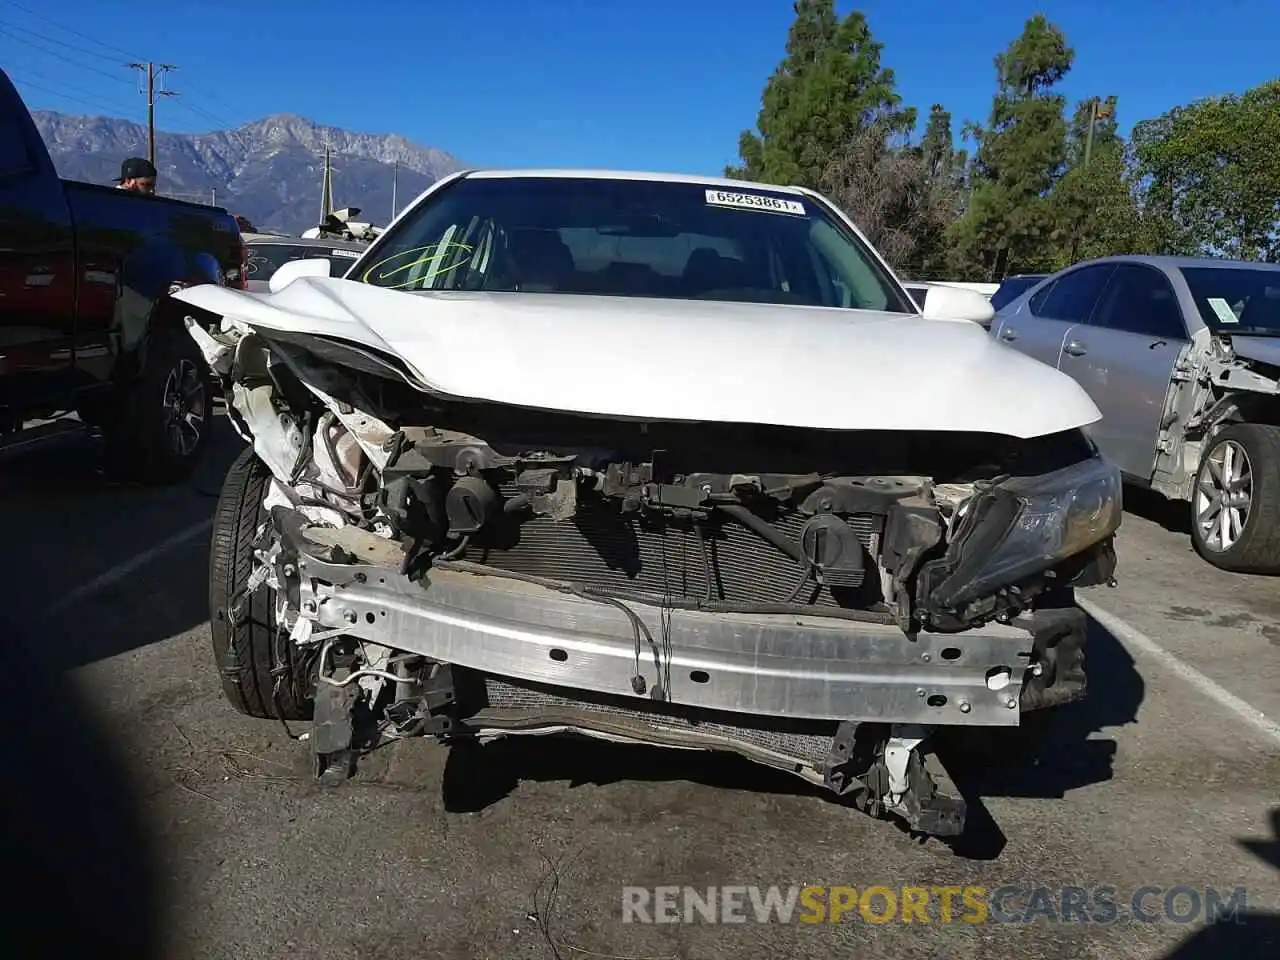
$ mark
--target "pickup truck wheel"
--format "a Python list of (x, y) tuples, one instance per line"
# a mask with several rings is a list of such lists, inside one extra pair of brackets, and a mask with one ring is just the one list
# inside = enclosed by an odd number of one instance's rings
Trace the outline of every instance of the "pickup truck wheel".
[[(293, 643), (277, 629), (273, 592), (264, 585), (246, 597), (245, 592), (254, 564), (254, 543), (270, 515), (262, 504), (272, 475), (249, 447), (238, 457), (229, 470), (215, 510), (210, 555), (210, 621), (213, 649), (225, 696), (239, 712), (260, 719), (311, 720), (314, 703), (314, 687), (310, 679), (310, 662), (298, 656)], [(233, 608), (241, 613), (233, 624)]]
[(1242, 423), (1229, 426), (1214, 437), (1202, 457), (1192, 495), (1192, 541), (1197, 552), (1212, 565), (1233, 572), (1260, 573), (1280, 572), (1280, 427), (1266, 424)]
[(107, 429), (108, 461), (114, 473), (126, 478), (150, 484), (172, 484), (188, 477), (204, 452), (213, 391), (210, 371), (194, 340), (183, 331), (167, 329), (155, 333), (148, 346), (145, 364), (139, 377), (124, 392), (118, 413)]

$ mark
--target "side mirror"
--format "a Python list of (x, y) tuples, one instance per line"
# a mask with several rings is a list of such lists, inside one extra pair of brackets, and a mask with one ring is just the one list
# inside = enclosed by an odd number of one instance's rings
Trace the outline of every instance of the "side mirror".
[(995, 310), (987, 299), (979, 293), (963, 288), (938, 285), (930, 285), (922, 312), (923, 316), (929, 319), (965, 321), (973, 322), (988, 328), (995, 315)]
[(331, 262), (325, 258), (307, 258), (287, 262), (279, 267), (269, 278), (268, 285), (271, 293), (277, 293), (295, 280), (304, 277), (321, 277), (326, 278), (331, 276)]

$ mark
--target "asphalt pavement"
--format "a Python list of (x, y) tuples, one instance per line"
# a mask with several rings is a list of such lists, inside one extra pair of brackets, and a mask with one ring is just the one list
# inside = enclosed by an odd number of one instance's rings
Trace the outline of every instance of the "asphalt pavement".
[[(200, 474), (181, 487), (159, 490), (111, 486), (95, 471), (96, 443), (84, 435), (59, 438), (0, 459), (0, 523), (9, 544), (6, 613), (69, 681), (31, 724), (42, 750), (58, 750), (57, 724), (83, 714), (125, 769), (157, 888), (155, 918), (168, 958), (566, 958), (895, 957), (1159, 958), (1280, 956), (1280, 593), (1275, 580), (1221, 574), (1194, 556), (1178, 511), (1133, 494), (1120, 536), (1119, 586), (1091, 590), (1090, 699), (1064, 711), (1046, 748), (1032, 763), (951, 769), (970, 801), (969, 830), (954, 846), (915, 840), (889, 822), (872, 820), (791, 779), (731, 758), (539, 737), (491, 745), (465, 763), (427, 740), (390, 745), (367, 756), (355, 781), (331, 791), (310, 782), (308, 750), (278, 724), (240, 717), (221, 697), (209, 645), (206, 582), (209, 520), (222, 476), (241, 443), (221, 422), (215, 450)], [(624, 888), (729, 886), (886, 888), (897, 903), (904, 887), (1015, 887), (999, 914), (1005, 920), (1034, 905), (1026, 922), (969, 922), (942, 922), (933, 893), (926, 922), (883, 921), (885, 896), (833, 923), (624, 922)], [(1115, 888), (1117, 922), (1051, 922), (1042, 915), (1063, 912), (1064, 888)], [(1237, 922), (1202, 923), (1210, 887), (1226, 896), (1243, 887)], [(1131, 895), (1142, 888), (1153, 922), (1130, 916)], [(1161, 915), (1164, 892), (1191, 887), (1172, 899), (1172, 916)], [(10, 784), (41, 787), (10, 766)]]

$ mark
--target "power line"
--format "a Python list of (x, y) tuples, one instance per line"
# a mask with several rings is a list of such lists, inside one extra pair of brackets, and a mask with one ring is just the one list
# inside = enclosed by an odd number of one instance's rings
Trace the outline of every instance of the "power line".
[(130, 120), (137, 120), (136, 107), (126, 107), (115, 101), (108, 102), (100, 97), (99, 91), (67, 83), (33, 68), (24, 68), (23, 72), (24, 76), (29, 74), (35, 76), (39, 81), (47, 86), (50, 82), (58, 83), (58, 87), (49, 89), (57, 90), (59, 96), (65, 96), (61, 91), (66, 90), (71, 91), (75, 96), (89, 100), (95, 100), (101, 105), (109, 106), (112, 111)]
[(91, 50), (83, 46), (66, 42), (9, 22), (4, 22), (3, 25), (6, 30), (11, 31), (16, 30), (20, 32), (40, 39), (46, 42), (90, 56), (95, 57), (114, 63), (118, 63), (118, 57)]
[(236, 111), (242, 108), (236, 106), (221, 98), (216, 96), (201, 88), (194, 86), (188, 82), (187, 84), (188, 90), (192, 91), (200, 95), (204, 98), (229, 110)]
[(8, 31), (4, 27), (0, 27), (0, 35), (4, 35), (62, 61), (97, 74), (113, 81), (128, 85), (128, 81), (117, 75), (110, 74), (94, 66), (85, 64), (58, 52), (49, 49)]
[(21, 87), (29, 87), (60, 98), (99, 110), (106, 110), (112, 112), (119, 112), (119, 107), (105, 104), (100, 101), (92, 101), (68, 94), (53, 88), (11, 76), (14, 83)]
[(221, 128), (229, 128), (233, 126), (229, 121), (214, 114), (197, 104), (192, 104), (188, 102), (179, 102), (177, 105), (185, 109), (191, 113), (215, 124)]
[[(116, 54), (131, 61), (140, 62), (143, 58), (60, 23), (12, 0), (0, 0), (10, 6), (57, 28), (113, 52), (109, 55), (58, 39), (12, 23), (0, 24), (0, 32), (17, 31), (69, 50), (110, 62), (119, 62)], [(95, 68), (34, 44), (21, 37), (15, 37), (10, 34), (11, 38), (26, 43), (33, 48), (77, 66), (90, 70), (122, 83), (122, 78), (103, 73)], [(203, 118), (226, 127), (235, 126), (215, 113), (198, 107), (186, 107)], [(232, 110), (238, 109), (226, 101), (188, 83), (188, 92), (194, 92), (203, 98)]]
[[(117, 62), (117, 57), (89, 49), (81, 45), (69, 43), (28, 28), (5, 22), (0, 24), (0, 33), (64, 62), (98, 74), (114, 81), (127, 83), (122, 77), (112, 75), (53, 50), (48, 49), (23, 37), (14, 35), (11, 31), (17, 31), (80, 54), (98, 58), (110, 62)], [(0, 0), (5, 3), (53, 26), (126, 57), (133, 62), (141, 62), (142, 58), (57, 22), (13, 0)], [(234, 124), (215, 113), (196, 104), (183, 103), (182, 106), (194, 115), (227, 129), (233, 128)], [(227, 102), (205, 91), (189, 86), (189, 92), (194, 92), (203, 98), (233, 110), (237, 109)], [(177, 95), (172, 92), (162, 92), (158, 95)]]
[(59, 23), (13, 0), (2, 0), (8, 5), (22, 11), (28, 15), (111, 51), (115, 54), (131, 60), (140, 60), (138, 56), (111, 45)]

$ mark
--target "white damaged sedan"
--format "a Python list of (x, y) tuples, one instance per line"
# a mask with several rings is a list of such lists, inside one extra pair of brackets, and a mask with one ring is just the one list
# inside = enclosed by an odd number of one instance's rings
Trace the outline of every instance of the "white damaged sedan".
[(211, 616), (217, 667), (232, 704), (254, 717), (313, 721), (309, 737), (322, 781), (349, 777), (361, 748), (381, 738), (431, 735), (462, 749), (498, 736), (556, 733), (738, 753), (825, 786), (875, 814), (892, 813), (923, 833), (957, 834), (965, 815), (927, 738), (936, 727), (1017, 728), (1029, 714), (1083, 697), (1085, 620), (1071, 589), (1113, 581), (1121, 476), (1081, 432), (1100, 413), (1070, 377), (992, 341), (980, 324), (991, 312), (982, 297), (952, 290), (919, 313), (894, 273), (841, 211), (813, 191), (727, 180), (591, 171), (470, 171), (441, 180), (408, 207), (340, 280), (323, 259), (282, 266), (265, 294), (201, 285), (175, 294), (196, 310), (188, 325), (225, 388), (230, 417), (250, 446), (231, 469), (217, 510), (211, 565)]

